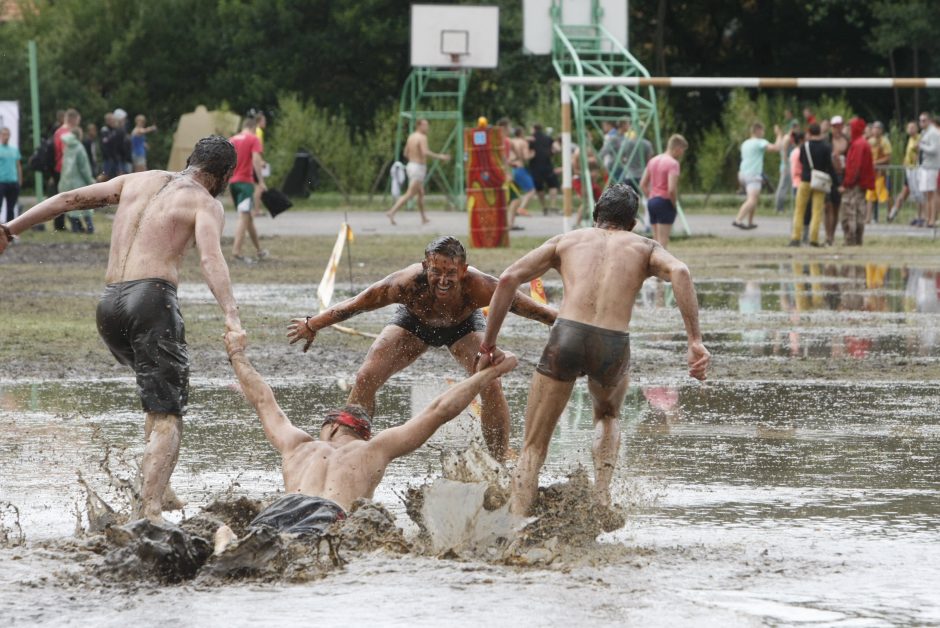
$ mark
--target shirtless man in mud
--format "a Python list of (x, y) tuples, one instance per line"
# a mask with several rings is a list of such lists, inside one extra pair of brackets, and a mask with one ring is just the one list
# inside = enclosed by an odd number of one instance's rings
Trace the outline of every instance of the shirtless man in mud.
[[(344, 321), (362, 312), (374, 310), (397, 303), (400, 307), (372, 345), (358, 374), (346, 403), (361, 406), (374, 416), (376, 391), (394, 374), (406, 368), (431, 346), (447, 346), (454, 358), (469, 372), (473, 371), (475, 357), (486, 325), (480, 308), (488, 304), (497, 286), (497, 279), (468, 266), (464, 247), (456, 238), (445, 236), (435, 240), (426, 247), (424, 261), (391, 274), (354, 297), (342, 302), (315, 316), (292, 319), (288, 335), (292, 344), (304, 339), (304, 353), (309, 349), (319, 330)], [(494, 380), (481, 390), (482, 409), (481, 416), (483, 434), (490, 452), (498, 460), (504, 460), (508, 449), (509, 427), (509, 410), (499, 382)], [(537, 303), (522, 293), (514, 293), (506, 307), (517, 314), (549, 325), (555, 321), (555, 309)]]
[(576, 230), (551, 239), (510, 266), (501, 276), (492, 300), (484, 340), (480, 347), (478, 369), (500, 363), (503, 354), (495, 345), (499, 330), (519, 284), (541, 276), (552, 267), (562, 275), (565, 295), (529, 390), (523, 448), (513, 478), (509, 511), (519, 515), (527, 515), (537, 494), (539, 471), (545, 459), (556, 424), (569, 399), (576, 378), (588, 374), (588, 386), (594, 407), (595, 432), (592, 451), (595, 469), (595, 499), (604, 506), (609, 503), (610, 484), (616, 464), (620, 439), (619, 416), (627, 389), (630, 352), (628, 329), (636, 296), (648, 276), (671, 282), (687, 333), (689, 374), (704, 381), (710, 356), (701, 339), (696, 295), (688, 268), (656, 242), (631, 232), (635, 225), (639, 198), (632, 188), (616, 184), (605, 191), (595, 206), (593, 228)]
[[(417, 450), (443, 425), (463, 411), (480, 392), (516, 366), (518, 360), (511, 354), (506, 354), (499, 364), (471, 375), (436, 398), (419, 414), (399, 426), (387, 429), (372, 437), (370, 418), (361, 407), (352, 405), (328, 413), (322, 423), (318, 439), (293, 425), (278, 404), (271, 389), (253, 367), (245, 352), (247, 341), (245, 331), (228, 331), (224, 338), (229, 357), (247, 400), (256, 409), (267, 439), (282, 456), (282, 472), (286, 494), (263, 510), (250, 524), (249, 528), (270, 527), (280, 532), (322, 534), (333, 522), (343, 519), (358, 498), (371, 498), (391, 461)], [(215, 534), (216, 554), (221, 553), (236, 537), (228, 526), (222, 526)]]
[(202, 274), (223, 312), (227, 329), (242, 329), (227, 266), (219, 245), (224, 217), (222, 205), (215, 197), (224, 190), (236, 163), (234, 148), (224, 137), (212, 136), (198, 141), (182, 172), (148, 171), (123, 176), (51, 197), (0, 228), (6, 234), (0, 243), (0, 253), (11, 237), (70, 210), (118, 205), (114, 218), (105, 289), (97, 307), (97, 326), (100, 336), (118, 361), (134, 369), (144, 412), (146, 445), (141, 464), (142, 479), (139, 516), (158, 521), (166, 499), (167, 510), (181, 507), (169, 487), (169, 480), (178, 458), (182, 424), (188, 394), (189, 358), (176, 291), (183, 257), (194, 244), (199, 248)]
[(417, 197), (417, 203), (423, 224), (430, 222), (427, 218), (424, 211), (424, 183), (427, 173), (427, 158), (431, 157), (444, 161), (450, 161), (450, 155), (431, 152), (429, 148), (427, 135), (429, 127), (428, 119), (420, 119), (417, 124), (415, 131), (408, 138), (403, 152), (408, 162), (406, 170), (409, 181), (409, 185), (406, 191), (386, 213), (392, 225), (396, 224), (394, 217), (398, 210), (413, 197)]
[(534, 183), (526, 165), (530, 155), (529, 141), (524, 137), (522, 128), (516, 128), (513, 136), (509, 141), (509, 150), (508, 163), (510, 167), (512, 180), (517, 188), (520, 198), (514, 199), (509, 208), (509, 223), (511, 228), (515, 227), (515, 219), (517, 215), (529, 216), (527, 209), (528, 204), (535, 195), (535, 188)]

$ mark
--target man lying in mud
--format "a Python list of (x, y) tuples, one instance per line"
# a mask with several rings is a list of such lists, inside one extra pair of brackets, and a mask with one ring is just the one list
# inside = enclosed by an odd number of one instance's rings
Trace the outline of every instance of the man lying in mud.
[[(444, 424), (462, 412), (481, 391), (517, 365), (517, 359), (510, 353), (502, 354), (500, 363), (471, 375), (436, 398), (419, 414), (399, 426), (387, 429), (372, 437), (370, 418), (361, 407), (350, 405), (327, 414), (322, 423), (318, 439), (293, 425), (278, 404), (271, 389), (253, 367), (245, 352), (247, 341), (245, 331), (225, 333), (226, 349), (245, 396), (256, 410), (268, 441), (282, 456), (282, 473), (287, 494), (263, 510), (250, 524), (248, 528), (270, 527), (285, 533), (301, 534), (306, 533), (321, 534), (334, 522), (343, 518), (358, 498), (371, 498), (391, 461), (417, 450)], [(228, 526), (222, 526), (216, 534), (216, 553), (220, 553), (236, 537)]]
[(177, 294), (181, 263), (188, 249), (194, 245), (199, 248), (202, 274), (223, 312), (227, 329), (240, 330), (241, 324), (227, 266), (219, 244), (224, 218), (222, 205), (215, 197), (224, 190), (236, 164), (235, 149), (225, 138), (214, 136), (199, 140), (182, 172), (150, 171), (130, 174), (53, 196), (0, 228), (4, 235), (0, 253), (13, 236), (70, 210), (98, 208), (116, 204), (106, 277), (106, 287), (97, 307), (97, 328), (102, 339), (118, 361), (133, 368), (145, 416), (145, 448), (141, 464), (142, 477), (139, 516), (160, 521), (162, 510), (181, 507), (169, 487), (169, 480), (178, 458), (182, 425), (188, 395), (189, 359)]
[[(372, 345), (358, 374), (346, 403), (361, 406), (374, 416), (376, 391), (394, 374), (406, 368), (431, 346), (447, 346), (451, 354), (468, 372), (472, 372), (476, 353), (486, 325), (480, 309), (489, 303), (497, 284), (497, 279), (467, 265), (465, 248), (456, 238), (447, 236), (436, 239), (426, 247), (424, 261), (391, 274), (354, 297), (342, 302), (315, 316), (293, 319), (289, 327), (290, 344), (305, 340), (303, 350), (307, 352), (319, 330), (361, 313), (397, 303), (400, 307)], [(481, 415), (482, 431), (490, 453), (498, 460), (504, 461), (508, 447), (509, 429), (509, 410), (499, 382), (495, 379), (481, 391)], [(555, 321), (556, 310), (540, 304), (520, 292), (514, 292), (507, 307), (516, 314), (550, 325)]]
[(687, 334), (689, 374), (704, 381), (710, 356), (701, 339), (696, 294), (688, 268), (655, 241), (632, 233), (636, 220), (638, 197), (631, 187), (616, 184), (606, 190), (595, 205), (594, 227), (556, 236), (515, 262), (501, 275), (491, 303), (487, 328), (480, 348), (478, 369), (501, 363), (503, 353), (495, 347), (499, 331), (519, 284), (541, 276), (552, 267), (562, 275), (565, 296), (530, 387), (526, 413), (523, 449), (513, 477), (510, 510), (517, 515), (527, 515), (537, 494), (539, 472), (547, 454), (549, 442), (578, 376), (588, 375), (588, 390), (593, 400), (595, 431), (592, 450), (595, 470), (595, 499), (604, 506), (609, 503), (610, 484), (616, 464), (620, 441), (619, 417), (627, 389), (630, 348), (628, 329), (636, 296), (648, 276), (671, 282)]

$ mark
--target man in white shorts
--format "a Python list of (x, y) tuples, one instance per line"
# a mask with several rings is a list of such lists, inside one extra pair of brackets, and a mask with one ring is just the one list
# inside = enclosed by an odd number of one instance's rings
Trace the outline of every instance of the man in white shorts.
[(918, 173), (918, 185), (920, 192), (924, 195), (926, 210), (926, 227), (934, 228), (936, 224), (938, 199), (937, 200), (938, 174), (940, 170), (940, 129), (938, 129), (935, 121), (930, 113), (924, 112), (919, 115), (919, 123), (922, 130), (919, 146), (921, 157), (921, 161)]
[(428, 145), (427, 135), (429, 127), (428, 119), (420, 119), (417, 124), (415, 131), (408, 137), (404, 150), (404, 154), (408, 161), (406, 171), (409, 181), (409, 185), (406, 191), (386, 214), (392, 224), (395, 225), (394, 216), (401, 207), (413, 197), (417, 197), (417, 203), (423, 225), (429, 222), (424, 211), (424, 183), (427, 172), (427, 158), (431, 157), (445, 161), (451, 159), (449, 155), (431, 152)]
[(763, 183), (763, 163), (765, 151), (780, 152), (785, 145), (785, 137), (780, 127), (775, 125), (774, 129), (776, 136), (775, 143), (772, 144), (764, 138), (764, 125), (756, 121), (751, 127), (751, 136), (741, 144), (741, 161), (738, 175), (739, 181), (746, 191), (746, 198), (732, 224), (736, 227), (743, 229), (757, 228), (753, 221)]

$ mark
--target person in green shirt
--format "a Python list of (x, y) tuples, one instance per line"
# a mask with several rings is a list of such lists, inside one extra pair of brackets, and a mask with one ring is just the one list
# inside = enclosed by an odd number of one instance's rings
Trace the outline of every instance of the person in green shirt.
[(23, 178), (22, 173), (21, 154), (18, 148), (10, 144), (11, 132), (9, 128), (4, 127), (0, 129), (0, 207), (5, 203), (6, 215), (0, 214), (0, 222), (8, 222), (16, 217), (16, 207)]
[(739, 180), (746, 193), (746, 198), (732, 224), (741, 229), (752, 229), (757, 227), (753, 221), (763, 183), (763, 163), (765, 151), (779, 152), (785, 147), (785, 137), (779, 125), (774, 127), (776, 138), (773, 144), (764, 138), (765, 127), (761, 122), (755, 122), (751, 127), (751, 136), (741, 144), (741, 161), (738, 174)]
[[(61, 193), (94, 184), (89, 158), (82, 142), (82, 132), (80, 127), (76, 127), (71, 132), (62, 135), (63, 151), (62, 170), (58, 188)], [(91, 208), (82, 210), (74, 210), (67, 213), (73, 233), (94, 233), (94, 228)], [(86, 221), (83, 227), (81, 217)]]

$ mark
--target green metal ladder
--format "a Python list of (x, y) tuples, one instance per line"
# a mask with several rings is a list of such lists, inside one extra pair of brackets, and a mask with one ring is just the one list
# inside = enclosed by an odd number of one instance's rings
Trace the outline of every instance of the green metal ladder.
[(464, 135), (463, 106), (471, 71), (467, 69), (445, 70), (430, 68), (414, 68), (406, 80), (401, 95), (395, 145), (395, 160), (400, 159), (404, 143), (409, 135), (414, 132), (417, 120), (426, 119), (430, 122), (441, 121), (451, 126), (443, 146), (434, 150), (453, 155), (451, 162), (451, 171), (440, 161), (432, 159), (428, 165), (427, 182), (433, 180), (439, 183), (444, 191), (449, 204), (456, 209), (463, 209), (465, 201), (464, 154), (463, 139)]
[[(651, 77), (645, 67), (634, 57), (601, 25), (603, 12), (598, 0), (592, 0), (592, 24), (574, 26), (561, 24), (563, 0), (553, 0), (551, 11), (553, 26), (552, 62), (559, 78), (591, 76), (605, 77), (628, 76)], [(663, 150), (655, 88), (633, 88), (622, 86), (590, 86), (572, 85), (571, 98), (574, 139), (581, 148), (587, 145), (587, 129), (594, 129), (598, 136), (602, 137), (601, 123), (606, 121), (614, 123), (623, 118), (629, 119), (636, 136), (631, 154), (622, 155), (627, 143), (621, 143), (620, 153), (615, 158), (615, 163), (623, 158), (628, 163), (634, 159), (643, 139), (650, 139), (657, 153)], [(582, 187), (582, 200), (588, 210), (584, 215), (589, 219), (594, 209), (593, 187), (585, 183)], [(583, 177), (589, 173), (587, 150), (580, 150), (580, 169)], [(680, 207), (679, 214), (686, 233), (691, 233), (684, 215)]]

